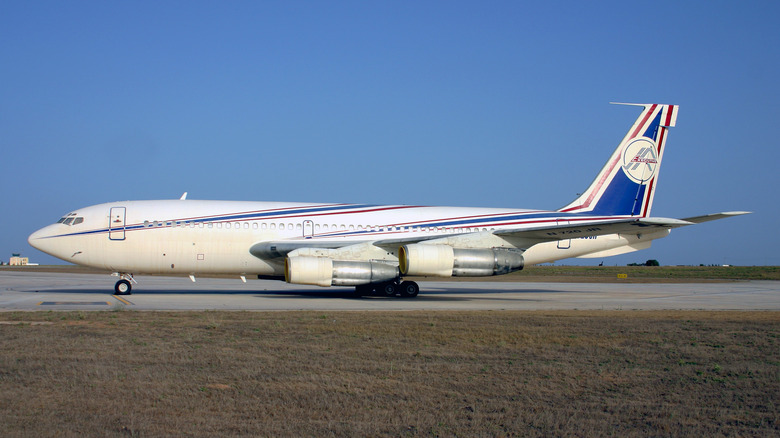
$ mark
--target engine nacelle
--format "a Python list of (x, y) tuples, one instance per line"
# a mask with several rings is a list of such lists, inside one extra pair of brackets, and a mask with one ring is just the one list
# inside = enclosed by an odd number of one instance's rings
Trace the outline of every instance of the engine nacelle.
[(355, 286), (373, 283), (379, 283), (393, 280), (399, 276), (398, 267), (389, 264), (378, 262), (344, 261), (335, 260), (324, 257), (296, 256), (285, 258), (285, 279), (288, 283), (314, 285), (326, 287), (333, 286)]
[(524, 263), (523, 256), (518, 251), (507, 249), (463, 249), (453, 248), (447, 245), (413, 244), (399, 247), (399, 260), (400, 270), (403, 275), (415, 275), (447, 277), (452, 276), (489, 276), (505, 274), (523, 269)]

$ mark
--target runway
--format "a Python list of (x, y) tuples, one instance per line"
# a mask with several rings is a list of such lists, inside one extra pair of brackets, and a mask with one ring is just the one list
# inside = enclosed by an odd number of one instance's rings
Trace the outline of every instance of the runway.
[(202, 278), (193, 284), (188, 278), (137, 276), (132, 296), (112, 296), (115, 277), (98, 274), (75, 274), (20, 272), (0, 272), (0, 311), (97, 310), (242, 310), (265, 311), (313, 310), (321, 311), (358, 310), (650, 310), (780, 310), (780, 281), (748, 281), (717, 283), (653, 284), (536, 283), (475, 282), (440, 281), (420, 282), (421, 294), (415, 299), (375, 297), (352, 298), (350, 288), (324, 288), (286, 284), (280, 281), (227, 279)]

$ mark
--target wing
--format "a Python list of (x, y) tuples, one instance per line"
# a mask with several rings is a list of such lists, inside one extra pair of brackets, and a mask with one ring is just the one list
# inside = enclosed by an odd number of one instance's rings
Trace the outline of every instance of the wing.
[(526, 249), (538, 243), (574, 238), (621, 234), (633, 234), (650, 233), (657, 230), (677, 228), (709, 221), (746, 214), (750, 212), (736, 211), (697, 216), (684, 219), (662, 218), (631, 218), (600, 220), (581, 220), (569, 218), (567, 224), (547, 225), (520, 228), (501, 229), (485, 232), (456, 233), (445, 236), (437, 235), (419, 235), (411, 234), (407, 237), (388, 239), (357, 241), (314, 241), (305, 238), (287, 240), (259, 242), (251, 246), (250, 253), (256, 257), (266, 260), (271, 260), (285, 257), (293, 251), (297, 251), (296, 255), (306, 255), (335, 258), (349, 258), (354, 260), (383, 259), (395, 252), (400, 246), (427, 241), (432, 244), (444, 244), (455, 247), (475, 248), (480, 247), (487, 248), (505, 246), (500, 243), (510, 241), (515, 248)]

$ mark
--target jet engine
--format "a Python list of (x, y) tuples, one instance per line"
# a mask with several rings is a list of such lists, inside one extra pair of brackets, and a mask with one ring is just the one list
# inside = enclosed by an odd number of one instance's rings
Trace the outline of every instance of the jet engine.
[(378, 262), (348, 261), (334, 260), (326, 257), (295, 256), (286, 258), (285, 265), (285, 279), (288, 283), (324, 286), (355, 286), (390, 281), (399, 278), (398, 267), (390, 264)]
[(523, 256), (519, 251), (508, 249), (463, 249), (453, 248), (447, 245), (412, 244), (399, 247), (399, 256), (400, 272), (404, 275), (415, 275), (447, 277), (452, 276), (489, 276), (505, 274), (523, 269), (524, 264)]

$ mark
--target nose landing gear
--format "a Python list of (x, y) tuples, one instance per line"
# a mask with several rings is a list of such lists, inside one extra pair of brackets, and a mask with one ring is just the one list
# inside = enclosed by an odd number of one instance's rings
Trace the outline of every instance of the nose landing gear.
[(124, 273), (116, 273), (113, 275), (119, 276), (120, 280), (115, 284), (114, 290), (116, 295), (131, 295), (132, 284), (138, 284), (133, 278), (132, 274)]

